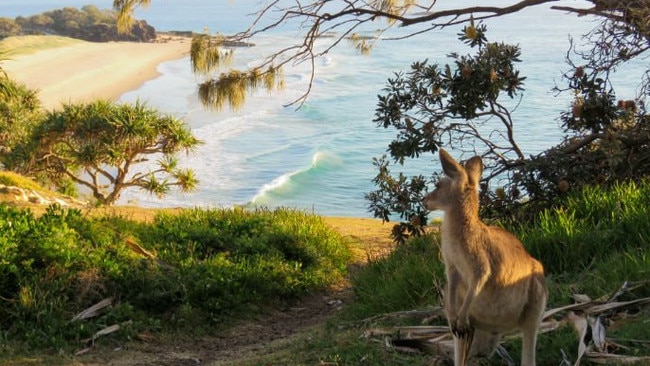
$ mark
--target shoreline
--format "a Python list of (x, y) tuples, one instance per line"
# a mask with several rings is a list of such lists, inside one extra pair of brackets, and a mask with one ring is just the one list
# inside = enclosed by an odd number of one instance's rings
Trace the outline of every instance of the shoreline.
[[(63, 103), (74, 102), (86, 102), (96, 99), (107, 99), (115, 101), (124, 93), (137, 89), (147, 81), (155, 78), (160, 75), (157, 68), (161, 63), (188, 57), (192, 39), (184, 37), (165, 37), (163, 42), (150, 43), (120, 42), (96, 43), (81, 41), (57, 47), (37, 49), (34, 53), (11, 55), (0, 65), (10, 78), (38, 91), (42, 107), (48, 110), (59, 108)], [(40, 36), (46, 41), (48, 36)]]

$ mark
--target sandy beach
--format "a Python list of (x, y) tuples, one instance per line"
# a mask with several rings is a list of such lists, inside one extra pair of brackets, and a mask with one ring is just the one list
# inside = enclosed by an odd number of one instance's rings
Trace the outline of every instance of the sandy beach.
[(25, 84), (31, 88), (38, 89), (42, 104), (47, 110), (59, 107), (62, 102), (81, 102), (101, 98), (115, 100), (123, 93), (136, 89), (146, 81), (158, 77), (157, 66), (164, 61), (179, 59), (188, 56), (191, 44), (190, 38), (175, 37), (164, 42), (154, 43), (113, 42), (107, 43), (76, 42), (72, 44), (54, 48), (48, 48), (27, 54), (11, 55), (9, 60), (2, 61), (2, 67), (11, 78)]

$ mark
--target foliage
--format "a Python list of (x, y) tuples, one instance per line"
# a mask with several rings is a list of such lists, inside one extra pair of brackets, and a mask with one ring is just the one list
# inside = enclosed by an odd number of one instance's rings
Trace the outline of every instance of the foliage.
[[(598, 263), (608, 262), (619, 253), (627, 253), (640, 260), (638, 266), (644, 266), (642, 257), (648, 255), (648, 245), (650, 238), (650, 224), (647, 219), (650, 209), (647, 204), (650, 193), (650, 181), (644, 180), (638, 183), (631, 182), (616, 184), (607, 189), (596, 186), (589, 186), (568, 195), (562, 207), (543, 211), (538, 219), (531, 226), (523, 226), (518, 229), (520, 239), (525, 243), (533, 255), (543, 261), (547, 274), (556, 275), (573, 271), (595, 272), (593, 267)], [(626, 279), (631, 281), (642, 280), (639, 276), (645, 277), (643, 267), (638, 267), (634, 270), (625, 271)], [(625, 261), (619, 260), (614, 268), (621, 269)], [(603, 272), (598, 272), (601, 277), (610, 271), (602, 268)]]
[(391, 215), (398, 214), (402, 221), (394, 226), (391, 235), (396, 242), (403, 243), (411, 236), (418, 236), (422, 234), (427, 221), (427, 212), (421, 204), (426, 187), (426, 179), (421, 175), (408, 178), (401, 172), (395, 177), (391, 175), (388, 162), (385, 156), (373, 159), (374, 165), (378, 168), (379, 172), (372, 182), (378, 186), (377, 191), (367, 192), (366, 197), (371, 203), (369, 207), (375, 217), (381, 218), (385, 222), (391, 221)]
[[(225, 102), (227, 102), (232, 110), (236, 110), (242, 107), (245, 101), (245, 95), (248, 90), (254, 90), (261, 87), (271, 90), (275, 89), (279, 90), (283, 88), (283, 83), (279, 82), (280, 74), (280, 69), (271, 66), (265, 70), (259, 69), (255, 69), (248, 72), (244, 72), (232, 70), (228, 73), (222, 73), (218, 79), (214, 79), (204, 82), (199, 85), (198, 94), (200, 100), (205, 105), (218, 110), (223, 108)], [(211, 68), (211, 66), (204, 66), (196, 63), (197, 58), (193, 57), (193, 68), (200, 68), (204, 67)], [(194, 38), (191, 52), (201, 52), (195, 50), (194, 46), (198, 38)]]
[(156, 36), (155, 29), (147, 24), (146, 21), (135, 21), (130, 24), (125, 32), (120, 35), (117, 28), (118, 15), (114, 10), (106, 9), (100, 9), (93, 5), (86, 5), (79, 9), (72, 7), (66, 7), (27, 17), (19, 16), (14, 19), (6, 18), (0, 18), (0, 39), (11, 36), (28, 35), (39, 35), (43, 34), (63, 36), (97, 42), (120, 41), (132, 41), (149, 42), (154, 40)]
[[(265, 287), (265, 281), (275, 275), (284, 278), (286, 288), (270, 289), (257, 288), (255, 292), (272, 291), (279, 295), (291, 296), (302, 293), (306, 288), (320, 287), (335, 279), (336, 274), (344, 271), (350, 254), (318, 217), (296, 211), (259, 209), (252, 211), (237, 208), (232, 210), (211, 210), (195, 209), (186, 211), (181, 215), (162, 214), (157, 216), (152, 230), (142, 243), (158, 243), (157, 248), (160, 258), (166, 261), (190, 266), (220, 253), (227, 253), (228, 260), (258, 262), (261, 271), (257, 280), (260, 287)], [(265, 262), (271, 260), (285, 263), (283, 271), (276, 274), (264, 271)]]
[(526, 163), (516, 168), (512, 185), (527, 193), (530, 198), (527, 204), (535, 207), (534, 213), (541, 208), (553, 206), (553, 202), (564, 195), (570, 190), (593, 184), (607, 186), (627, 181), (637, 181), (650, 175), (650, 165), (647, 160), (650, 156), (649, 118), (642, 102), (650, 90), (646, 88), (637, 100), (617, 100), (609, 78), (609, 71), (603, 71), (600, 65), (589, 64), (580, 66), (573, 65), (572, 73), (565, 75), (569, 86), (562, 91), (569, 92), (575, 97), (570, 110), (561, 114), (560, 119), (568, 135), (564, 142), (536, 156), (531, 157)]
[(391, 312), (429, 307), (435, 305), (440, 305), (442, 300), (442, 287), (445, 280), (444, 267), (440, 253), (437, 235), (432, 233), (413, 238), (398, 247), (386, 257), (370, 258), (366, 266), (352, 280), (352, 286), (354, 293), (354, 301), (344, 309), (344, 318), (356, 319), (366, 318)]
[(81, 240), (74, 226), (79, 224), (81, 219), (80, 211), (64, 211), (52, 205), (43, 216), (36, 218), (27, 210), (19, 210), (0, 205), (0, 225), (4, 234), (0, 246), (2, 257), (0, 264), (0, 296), (4, 299), (0, 309), (3, 333), (9, 336), (18, 336), (30, 345), (45, 342), (54, 347), (61, 347), (66, 339), (81, 339), (89, 336), (101, 326), (101, 322), (92, 326), (70, 321), (75, 313), (102, 299), (104, 276), (114, 269), (116, 262), (132, 264), (125, 247), (108, 248)]
[[(629, 59), (629, 54), (640, 55), (647, 49), (646, 45), (633, 42), (640, 34), (629, 31), (615, 39), (603, 29), (591, 35), (594, 47), (590, 53), (575, 52), (586, 64), (578, 65), (567, 59), (573, 70), (565, 75), (568, 86), (564, 89), (557, 87), (557, 92), (570, 92), (575, 98), (569, 111), (561, 114), (560, 118), (567, 135), (564, 141), (536, 156), (524, 157), (512, 136), (514, 125), (507, 108), (497, 103), (495, 108), (491, 107), (495, 94), (480, 81), (491, 80), (494, 75), (512, 75), (511, 82), (506, 78), (498, 89), (512, 97), (520, 88), (522, 78), (506, 63), (486, 54), (484, 73), (477, 72), (471, 63), (458, 63), (456, 73), (468, 79), (479, 73), (478, 82), (467, 82), (470, 91), (461, 98), (441, 87), (437, 65), (428, 69), (424, 63), (414, 63), (411, 73), (404, 77), (400, 74), (388, 81), (388, 95), (380, 96), (375, 120), (379, 126), (396, 128), (399, 132), (387, 149), (394, 162), (404, 165), (405, 158), (416, 159), (444, 144), (463, 152), (481, 155), (486, 163), (486, 175), (482, 181), (481, 202), (482, 216), (504, 222), (531, 221), (546, 208), (559, 207), (564, 196), (571, 190), (595, 184), (605, 187), (621, 182), (640, 180), (650, 175), (648, 119), (643, 102), (649, 91), (647, 79), (641, 83), (646, 86), (638, 100), (617, 100), (610, 78), (612, 69)], [(429, 181), (422, 175), (406, 179), (401, 172), (397, 178), (388, 175), (388, 162), (384, 158), (374, 161), (380, 172), (375, 179), (378, 190), (367, 195), (375, 216), (385, 219), (397, 214), (403, 221), (396, 227), (396, 240), (402, 241), (403, 237), (421, 232), (412, 224), (424, 222), (419, 202)], [(482, 26), (472, 29), (471, 22), (461, 35), (461, 39), (472, 45), (471, 35), (480, 40), (484, 38)], [(493, 111), (492, 117), (504, 124), (502, 129), (489, 124), (490, 119), (480, 119), (478, 124), (472, 121), (485, 110)], [(518, 51), (505, 51), (511, 61), (518, 61)], [(605, 43), (620, 51), (613, 57), (606, 49)], [(437, 90), (447, 99), (441, 105)], [(490, 63), (504, 67), (504, 72), (492, 67)], [(498, 184), (491, 182), (498, 177)], [(457, 123), (454, 118), (464, 120)]]
[[(650, 224), (646, 222), (648, 208), (644, 204), (650, 197), (650, 182), (621, 184), (610, 188), (586, 187), (569, 195), (563, 211), (550, 211), (542, 215), (538, 225), (521, 224), (515, 231), (530, 252), (542, 261), (547, 273), (549, 292), (549, 309), (573, 303), (572, 294), (586, 294), (593, 298), (610, 295), (627, 280), (634, 293), (622, 295), (621, 301), (650, 296), (650, 284), (647, 280), (650, 257), (647, 235)], [(415, 320), (390, 316), (397, 311), (421, 310), (440, 305), (440, 294), (436, 291), (444, 279), (444, 270), (438, 249), (438, 235), (434, 233), (407, 240), (386, 257), (374, 258), (353, 277), (354, 300), (344, 310), (343, 316), (330, 324), (322, 333), (294, 345), (284, 363), (309, 363), (316, 355), (340, 365), (356, 365), (367, 359), (386, 365), (431, 365), (431, 356), (407, 355), (387, 350), (383, 342), (369, 343), (367, 338), (358, 336), (366, 331), (372, 332), (387, 325), (410, 324)], [(573, 328), (567, 325), (553, 332), (539, 334), (538, 347), (537, 363), (541, 365), (556, 365), (576, 355), (578, 344)], [(608, 339), (624, 342), (647, 339), (650, 334), (646, 325), (650, 315), (647, 308), (627, 319), (618, 319), (615, 325), (609, 325)], [(519, 359), (521, 341), (515, 337), (507, 337), (503, 345), (514, 360)], [(620, 352), (632, 355), (646, 354), (647, 350), (642, 341), (629, 344), (630, 348)], [(500, 365), (504, 362), (494, 355), (490, 360), (480, 361), (486, 365)]]
[[(231, 317), (239, 318), (252, 315), (272, 303), (286, 303), (309, 291), (321, 289), (340, 280), (350, 255), (343, 241), (317, 217), (296, 211), (190, 210), (175, 216), (162, 213), (151, 223), (135, 222), (119, 216), (84, 217), (79, 210), (66, 210), (53, 205), (39, 218), (30, 212), (0, 205), (0, 228), (3, 233), (0, 244), (0, 337), (23, 342), (30, 346), (66, 349), (107, 326), (120, 323), (125, 328), (118, 337), (131, 336), (133, 332), (182, 329), (191, 333), (207, 326), (218, 326)], [(111, 306), (89, 320), (72, 320), (75, 315), (109, 296), (114, 299)]]
[[(38, 125), (24, 149), (29, 160), (16, 169), (29, 172), (43, 172), (55, 183), (68, 179), (89, 189), (99, 204), (112, 204), (118, 199), (122, 190), (128, 187), (137, 187), (162, 197), (175, 185), (184, 192), (194, 189), (197, 181), (192, 170), (179, 168), (176, 156), (180, 151), (190, 152), (200, 143), (186, 127), (182, 121), (149, 108), (142, 102), (118, 104), (102, 100), (97, 100), (89, 103), (65, 104), (62, 109), (49, 112), (45, 119)], [(155, 169), (145, 172), (136, 170), (138, 164), (157, 158)]]
[[(230, 42), (241, 42), (261, 33), (269, 32), (282, 27), (291, 26), (299, 31), (295, 43), (285, 46), (278, 46), (278, 50), (259, 62), (250, 66), (250, 70), (239, 71), (235, 73), (225, 72), (203, 83), (204, 88), (222, 89), (229, 78), (236, 77), (242, 80), (234, 85), (250, 93), (258, 88), (244, 81), (254, 75), (251, 70), (273, 70), (281, 68), (285, 65), (306, 62), (312, 65), (311, 82), (304, 94), (294, 102), (302, 102), (307, 98), (312, 86), (314, 61), (347, 39), (358, 50), (363, 54), (369, 53), (375, 43), (382, 40), (382, 35), (392, 27), (408, 27), (416, 25), (425, 25), (425, 29), (419, 28), (405, 36), (385, 37), (391, 39), (404, 39), (416, 34), (431, 32), (448, 27), (516, 13), (525, 9), (546, 4), (554, 9), (579, 16), (593, 15), (612, 26), (600, 27), (610, 40), (632, 34), (637, 35), (628, 45), (647, 47), (648, 26), (647, 21), (649, 9), (647, 3), (629, 0), (617, 1), (588, 0), (590, 7), (585, 6), (577, 7), (554, 5), (557, 0), (511, 0), (492, 6), (469, 6), (447, 7), (432, 1), (395, 0), (387, 1), (342, 1), (316, 0), (308, 2), (284, 3), (273, 2), (260, 5), (249, 28), (226, 38)], [(114, 0), (113, 6), (119, 12), (118, 22), (124, 30), (131, 24), (134, 10), (139, 6), (148, 6), (152, 0)], [(203, 102), (212, 107), (241, 106), (246, 93), (229, 94), (221, 93), (222, 98), (237, 97), (236, 103), (210, 98), (201, 98)], [(596, 55), (608, 53), (610, 43), (604, 43), (595, 46)], [(629, 46), (618, 49), (625, 58), (638, 56)], [(357, 32), (365, 27), (376, 31), (367, 35), (360, 36)], [(224, 48), (224, 43), (217, 42), (212, 45), (217, 53)], [(316, 47), (317, 40), (325, 41), (325, 47)], [(219, 67), (221, 62), (216, 59), (212, 66)], [(203, 90), (203, 95), (216, 93)], [(269, 89), (278, 84), (273, 83)]]
[(35, 125), (41, 116), (40, 103), (37, 97), (37, 91), (15, 81), (5, 76), (0, 76), (0, 166), (11, 169), (19, 151), (14, 151), (18, 144), (23, 143), (32, 131)]
[[(464, 56), (451, 53), (452, 65), (430, 64), (426, 61), (413, 63), (408, 74), (397, 73), (394, 79), (389, 79), (384, 95), (380, 95), (374, 121), (379, 127), (395, 129), (398, 133), (387, 149), (392, 161), (401, 165), (408, 159), (416, 159), (425, 154), (435, 153), (442, 144), (456, 150), (481, 154), (489, 173), (483, 180), (483, 185), (488, 186), (492, 178), (503, 174), (509, 168), (520, 164), (525, 158), (513, 138), (514, 124), (510, 111), (502, 102), (504, 94), (513, 99), (522, 88), (523, 79), (514, 65), (519, 61), (520, 51), (517, 46), (487, 42), (485, 26), (471, 23), (459, 35), (459, 39), (477, 50), (475, 54)], [(426, 223), (426, 210), (420, 205), (430, 179), (421, 175), (407, 178), (400, 172), (396, 178), (390, 174), (388, 160), (383, 157), (374, 161), (380, 172), (373, 180), (379, 189), (366, 195), (370, 202), (370, 210), (377, 216), (388, 222), (391, 214), (397, 214), (403, 220), (394, 233), (396, 241), (403, 242), (408, 235), (419, 234)]]
[(0, 20), (0, 39), (14, 35), (20, 34), (21, 29), (19, 25), (13, 20), (9, 18), (3, 17)]

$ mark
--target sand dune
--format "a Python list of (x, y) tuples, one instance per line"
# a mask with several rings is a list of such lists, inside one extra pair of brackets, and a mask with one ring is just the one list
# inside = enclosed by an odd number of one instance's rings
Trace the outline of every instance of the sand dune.
[(189, 54), (191, 39), (175, 37), (165, 42), (154, 43), (111, 42), (107, 43), (75, 42), (69, 45), (39, 50), (30, 54), (14, 55), (2, 63), (2, 67), (11, 78), (39, 91), (39, 96), (45, 109), (53, 109), (59, 107), (62, 102), (80, 102), (100, 98), (115, 100), (123, 93), (137, 88), (146, 81), (155, 78), (158, 74), (156, 69), (159, 64), (165, 61), (183, 58)]

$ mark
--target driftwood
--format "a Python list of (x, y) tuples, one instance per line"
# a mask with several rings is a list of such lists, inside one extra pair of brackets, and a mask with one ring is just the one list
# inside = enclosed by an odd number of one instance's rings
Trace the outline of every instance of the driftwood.
[[(552, 309), (546, 310), (540, 329), (541, 334), (551, 332), (570, 324), (576, 332), (578, 345), (578, 354), (572, 357), (565, 354), (561, 364), (578, 366), (584, 360), (599, 364), (614, 363), (619, 364), (650, 363), (650, 356), (633, 356), (616, 354), (611, 350), (625, 348), (617, 344), (617, 340), (608, 338), (606, 326), (609, 322), (626, 314), (630, 310), (650, 305), (650, 297), (626, 301), (615, 301), (619, 297), (632, 289), (627, 282), (611, 295), (594, 300), (582, 293), (571, 296), (576, 303)], [(362, 336), (368, 338), (381, 338), (386, 347), (398, 352), (431, 354), (437, 359), (444, 358), (451, 359), (453, 355), (453, 339), (448, 325), (422, 325), (420, 326), (377, 326), (367, 329)], [(440, 314), (441, 308), (435, 308), (426, 311), (390, 313), (367, 319), (372, 321), (399, 318), (416, 314)], [(515, 364), (505, 348), (499, 346), (496, 352), (505, 364)], [(650, 345), (650, 340), (625, 340), (628, 342), (645, 346)], [(518, 334), (510, 334), (507, 338), (518, 337)]]

